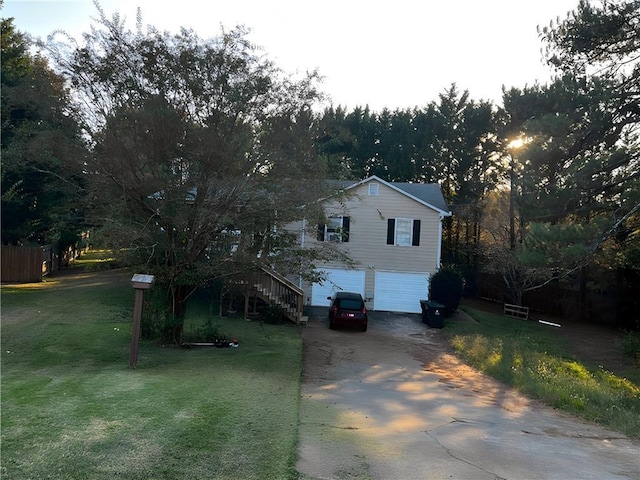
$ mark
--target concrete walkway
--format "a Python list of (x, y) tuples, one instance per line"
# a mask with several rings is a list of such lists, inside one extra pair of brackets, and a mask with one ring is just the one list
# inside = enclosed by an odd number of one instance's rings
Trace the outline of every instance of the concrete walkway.
[(297, 468), (303, 479), (468, 479), (472, 480), (519, 479), (640, 479), (640, 445), (618, 433), (576, 419), (539, 404), (463, 365), (443, 350), (438, 339), (441, 330), (430, 329), (421, 323), (419, 315), (401, 315), (372, 312), (368, 333), (329, 330), (324, 317), (312, 317), (304, 331), (305, 363), (302, 392), (300, 444)]

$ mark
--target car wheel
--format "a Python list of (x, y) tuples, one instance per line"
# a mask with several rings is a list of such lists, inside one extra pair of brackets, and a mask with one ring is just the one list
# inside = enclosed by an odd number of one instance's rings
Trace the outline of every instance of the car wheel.
[(366, 332), (368, 327), (368, 326), (366, 323), (365, 325), (361, 327), (361, 331), (364, 332)]
[(335, 330), (335, 325), (333, 319), (329, 319), (329, 327), (331, 330)]

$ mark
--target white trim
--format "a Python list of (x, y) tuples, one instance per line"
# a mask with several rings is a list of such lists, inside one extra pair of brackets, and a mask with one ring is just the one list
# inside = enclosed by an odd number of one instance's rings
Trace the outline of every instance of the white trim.
[(442, 244), (443, 226), (443, 216), (440, 216), (438, 226), (438, 234), (437, 253), (436, 264), (435, 266), (436, 270), (439, 270), (441, 263)]
[[(300, 245), (302, 247), (300, 248), (304, 250), (305, 246), (306, 234), (306, 228), (307, 222), (305, 218), (303, 218), (302, 221), (301, 236), (301, 240)], [(298, 286), (302, 291), (303, 287), (303, 279), (301, 271), (298, 276)]]
[(451, 216), (452, 212), (443, 210), (436, 207), (416, 197), (386, 181), (374, 175), (365, 179), (355, 183), (343, 189), (346, 191), (357, 187), (371, 181), (376, 181), (381, 183), (401, 194), (423, 205), (436, 211), (443, 216)]
[[(327, 217), (327, 223), (324, 224), (324, 233), (323, 237), (325, 242), (332, 242), (337, 243), (343, 242), (344, 228), (344, 215), (331, 215)], [(333, 225), (331, 229), (329, 223), (333, 219), (339, 219), (339, 225), (334, 227)]]
[[(394, 223), (394, 246), (406, 247), (407, 246), (412, 246), (413, 242), (413, 229), (414, 219), (410, 218), (404, 218), (400, 217), (400, 218), (396, 217)], [(398, 227), (399, 221), (409, 222), (409, 234), (408, 243), (398, 244)]]

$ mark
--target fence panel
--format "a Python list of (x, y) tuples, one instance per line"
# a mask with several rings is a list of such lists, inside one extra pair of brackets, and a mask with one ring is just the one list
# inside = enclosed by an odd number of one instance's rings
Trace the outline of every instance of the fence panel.
[(10, 282), (17, 283), (21, 283), (38, 282), (42, 281), (43, 267), (43, 251), (41, 247), (3, 246), (0, 249), (1, 254), (0, 259), (1, 264), (0, 273), (0, 281), (6, 283)]

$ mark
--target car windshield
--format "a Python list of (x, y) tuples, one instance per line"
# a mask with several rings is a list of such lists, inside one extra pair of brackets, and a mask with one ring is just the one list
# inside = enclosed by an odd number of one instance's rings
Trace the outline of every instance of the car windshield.
[(360, 300), (356, 299), (350, 299), (344, 298), (346, 299), (340, 299), (339, 302), (339, 308), (347, 310), (360, 310), (362, 306), (362, 304)]

